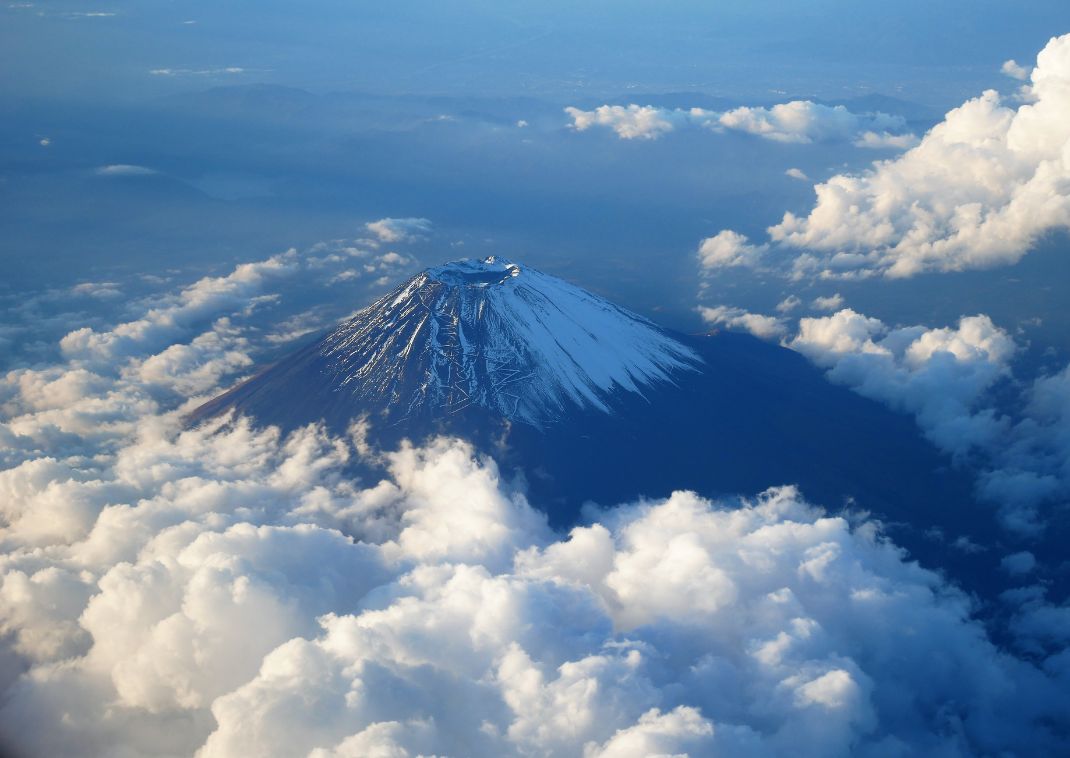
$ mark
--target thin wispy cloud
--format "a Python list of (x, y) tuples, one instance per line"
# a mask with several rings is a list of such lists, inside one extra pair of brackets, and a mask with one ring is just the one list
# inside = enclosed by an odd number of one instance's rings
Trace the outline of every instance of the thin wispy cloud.
[(167, 77), (229, 76), (251, 73), (251, 71), (244, 67), (232, 66), (211, 68), (165, 67), (150, 69), (149, 73), (154, 76)]
[(423, 237), (432, 231), (432, 223), (427, 218), (391, 218), (387, 217), (373, 222), (368, 222), (365, 226), (380, 242), (391, 243), (407, 241)]
[(142, 176), (153, 175), (158, 172), (153, 169), (143, 166), (131, 164), (111, 164), (99, 167), (95, 171), (96, 174), (102, 176)]

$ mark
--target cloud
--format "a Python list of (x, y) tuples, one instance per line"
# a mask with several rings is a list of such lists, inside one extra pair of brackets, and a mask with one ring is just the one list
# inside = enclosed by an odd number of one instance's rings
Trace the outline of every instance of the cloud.
[(981, 493), (991, 500), (1006, 504), (1011, 527), (1026, 533), (1036, 532), (1044, 526), (1037, 513), (1041, 504), (1070, 496), (1070, 373), (1070, 364), (1061, 371), (1051, 375), (1040, 376), (1027, 386), (1020, 399), (1023, 408), (1020, 416), (998, 450), (990, 470), (982, 475)]
[(565, 111), (571, 118), (571, 129), (584, 131), (597, 126), (611, 129), (622, 139), (656, 139), (680, 127), (697, 126), (716, 132), (735, 131), (747, 133), (777, 142), (803, 144), (822, 142), (847, 141), (862, 147), (891, 148), (901, 149), (912, 144), (914, 137), (906, 132), (906, 123), (902, 118), (882, 113), (854, 114), (842, 106), (828, 106), (808, 101), (793, 101), (768, 107), (741, 107), (724, 112), (717, 112), (699, 108), (683, 109), (670, 109), (632, 104), (625, 106), (604, 104), (590, 111), (568, 106)]
[(940, 447), (960, 456), (974, 447), (989, 448), (1003, 431), (1005, 423), (991, 410), (974, 411), (978, 403), (995, 383), (1009, 374), (1009, 361), (1017, 348), (1012, 338), (983, 315), (962, 318), (956, 328), (928, 329), (922, 326), (890, 328), (877, 319), (870, 318), (846, 308), (830, 316), (800, 319), (798, 334), (788, 345), (827, 370), (831, 380), (851, 387), (861, 394), (913, 414), (928, 437)]
[(129, 373), (136, 381), (153, 388), (164, 387), (179, 395), (187, 397), (197, 396), (219, 386), (223, 379), (253, 365), (249, 342), (231, 323), (230, 319), (225, 317), (214, 322), (210, 330), (198, 335), (187, 344), (172, 344), (160, 352), (150, 356), (129, 369)]
[(1000, 70), (1004, 74), (1020, 81), (1027, 81), (1032, 70), (1019, 64), (1014, 59), (1009, 59), (1003, 63)]
[(33, 10), (37, 16), (47, 16), (70, 20), (90, 18), (110, 18), (118, 16), (118, 12), (93, 10), (85, 11), (68, 11), (46, 8), (41, 4), (30, 2), (16, 2), (6, 4), (6, 8), (18, 11), (26, 11)]
[(259, 294), (270, 279), (293, 272), (299, 266), (296, 251), (289, 251), (263, 261), (241, 264), (226, 276), (204, 278), (175, 295), (165, 298), (139, 318), (104, 332), (84, 328), (73, 331), (61, 340), (60, 349), (70, 358), (92, 363), (109, 362), (136, 355), (154, 352), (192, 330), (197, 324), (219, 310), (236, 310), (247, 304), (254, 295)]
[(571, 127), (577, 131), (585, 131), (593, 126), (601, 126), (610, 128), (622, 139), (654, 139), (674, 129), (673, 121), (682, 118), (679, 111), (671, 111), (651, 106), (641, 106), (633, 104), (627, 106), (609, 105), (602, 105), (588, 112), (574, 107), (566, 107), (565, 111), (572, 119)]
[[(499, 480), (495, 466), (462, 443), (446, 440), (390, 455), (390, 479), (365, 490), (344, 478), (342, 465), (356, 450), (311, 428), (286, 439), (237, 424), (187, 433), (170, 428), (131, 446), (107, 472), (139, 494), (109, 501), (88, 536), (57, 547), (46, 566), (30, 552), (9, 554), (0, 601), (5, 627), (21, 633), (19, 651), (32, 667), (10, 687), (0, 714), (0, 727), (11, 745), (33, 754), (150, 754), (365, 755), (389, 748), (423, 754), (624, 756), (651, 751), (763, 755), (787, 750), (841, 755), (893, 742), (913, 751), (1013, 749), (1027, 739), (1057, 750), (1058, 738), (1044, 724), (1062, 719), (1061, 682), (995, 649), (967, 616), (968, 603), (863, 525), (853, 527), (802, 502), (792, 488), (776, 489), (744, 504), (717, 504), (688, 493), (602, 512), (566, 537), (549, 534), (543, 518)], [(946, 701), (961, 701), (958, 730), (951, 732), (932, 718)], [(441, 520), (449, 539), (406, 533), (427, 519)], [(998, 709), (1000, 730), (988, 729), (988, 714)]]
[(635, 725), (619, 731), (603, 745), (594, 748), (588, 747), (584, 754), (590, 758), (626, 758), (630, 756), (653, 755), (689, 754), (711, 748), (714, 743), (714, 727), (697, 709), (681, 706), (664, 715), (656, 707), (643, 714)]
[(789, 295), (778, 303), (776, 307), (777, 312), (783, 314), (788, 313), (797, 308), (802, 304), (801, 299), (795, 295)]
[[(394, 251), (378, 252), (373, 241), (335, 240), (316, 244), (302, 254), (292, 249), (263, 260), (239, 264), (227, 275), (204, 277), (175, 293), (168, 293), (152, 298), (147, 309), (137, 318), (103, 329), (84, 327), (71, 330), (59, 342), (60, 349), (67, 358), (98, 370), (104, 367), (115, 368), (132, 359), (149, 356), (199, 334), (219, 317), (247, 316), (255, 310), (274, 303), (278, 298), (270, 290), (302, 275), (321, 279), (324, 284), (334, 281), (354, 264), (360, 265), (365, 273), (389, 274), (393, 278), (413, 266), (415, 258)], [(371, 225), (382, 238), (390, 237), (399, 242), (411, 240), (420, 232), (431, 228), (426, 219), (384, 219)], [(111, 288), (79, 284), (78, 293), (103, 297)]]
[(867, 130), (858, 135), (852, 144), (858, 147), (877, 149), (906, 150), (915, 146), (920, 142), (915, 134), (894, 134), (886, 131), (878, 132)]
[[(870, 521), (828, 515), (785, 486), (749, 498), (712, 500), (687, 492), (592, 512), (567, 535), (551, 532), (542, 513), (466, 442), (448, 438), (386, 452), (370, 450), (360, 424), (338, 437), (312, 425), (287, 435), (228, 418), (191, 430), (181, 425), (182, 400), (161, 391), (227, 381), (211, 367), (254, 352), (267, 330), (244, 328), (240, 317), (288, 273), (319, 281), (328, 271), (295, 255), (199, 282), (149, 304), (118, 327), (91, 332), (122, 360), (89, 365), (77, 350), (56, 364), (12, 370), (0, 381), (0, 437), (22, 454), (0, 468), (0, 744), (15, 755), (364, 756), (368, 755), (629, 756), (638, 754), (823, 755), (1062, 753), (1066, 749), (1068, 673), (1061, 661), (1066, 611), (1032, 590), (1012, 609), (1016, 634), (1042, 645), (1025, 660), (993, 645), (967, 598), (907, 557)], [(845, 325), (816, 323), (806, 334), (815, 352), (840, 365), (851, 352), (889, 353), (895, 370), (919, 375), (940, 361), (962, 362), (964, 376), (1000, 359), (1000, 333), (979, 321), (902, 335), (855, 314)], [(1056, 378), (1033, 389), (1034, 415), (1057, 426), (1063, 385)], [(369, 252), (333, 242), (308, 255), (342, 265)], [(379, 467), (381, 475), (353, 478), (357, 463)]]
[(795, 275), (846, 278), (879, 275), (900, 279), (928, 271), (957, 271), (1013, 264), (1027, 253), (1038, 237), (1048, 231), (1070, 227), (1070, 152), (1070, 35), (1053, 38), (1039, 54), (1026, 91), (1027, 102), (1016, 107), (1004, 103), (998, 92), (988, 91), (949, 112), (914, 148), (894, 159), (877, 162), (867, 172), (857, 175), (841, 174), (815, 186), (816, 204), (807, 215), (787, 214), (767, 231), (779, 250), (792, 255)]
[(153, 76), (174, 77), (201, 76), (236, 75), (241, 74), (250, 73), (252, 71), (243, 67), (233, 66), (228, 67), (206, 68), (158, 68), (152, 69), (148, 72)]
[(385, 218), (365, 224), (366, 228), (376, 236), (379, 241), (390, 243), (410, 241), (430, 233), (432, 225), (428, 219), (422, 218)]
[(884, 131), (891, 129), (904, 130), (906, 126), (903, 118), (881, 113), (869, 114), (862, 116), (853, 113), (843, 106), (827, 106), (809, 101), (793, 101), (768, 108), (758, 107), (741, 107), (722, 114), (717, 119), (718, 125), (726, 129), (742, 131), (776, 141), (790, 143), (801, 143), (841, 141), (855, 141), (856, 145), (871, 147), (864, 134), (873, 134), (876, 129)]
[(83, 282), (72, 287), (70, 291), (74, 294), (87, 296), (99, 299), (110, 299), (119, 297), (123, 294), (118, 283), (114, 282)]
[(809, 181), (809, 178), (801, 169), (792, 167), (786, 170), (785, 175), (791, 178), (796, 179), (803, 181)]
[(1001, 561), (1001, 566), (1004, 570), (1013, 575), (1021, 575), (1030, 573), (1036, 568), (1036, 558), (1030, 551), (1022, 551), (1005, 556)]
[(698, 311), (705, 322), (712, 325), (718, 325), (733, 329), (741, 329), (763, 339), (770, 339), (782, 336), (788, 331), (783, 319), (776, 317), (748, 312), (743, 309), (725, 306), (710, 307), (700, 306)]
[(844, 297), (838, 293), (828, 296), (820, 296), (814, 299), (811, 303), (811, 308), (815, 310), (826, 311), (834, 311), (840, 309), (844, 303)]
[(1053, 375), (1042, 375), (1024, 388), (1014, 402), (1015, 414), (1002, 413), (995, 393), (1003, 387), (1014, 387), (1010, 361), (1019, 349), (1010, 335), (983, 315), (960, 318), (957, 327), (931, 328), (923, 326), (892, 327), (848, 308), (826, 317), (800, 319), (798, 334), (785, 343), (825, 369), (831, 380), (900, 411), (911, 413), (926, 436), (937, 446), (961, 460), (970, 459), (978, 473), (978, 493), (985, 500), (998, 504), (1004, 527), (1021, 536), (1038, 536), (1046, 522), (1040, 507), (1070, 495), (1070, 366)]
[(127, 164), (112, 164), (99, 167), (95, 170), (96, 174), (102, 176), (137, 176), (152, 175), (158, 173), (153, 169), (142, 166)]
[[(0, 469), (39, 457), (92, 456), (111, 449), (137, 428), (138, 419), (218, 391), (239, 378), (276, 345), (349, 315), (343, 303), (329, 307), (322, 303), (311, 311), (303, 305), (354, 263), (395, 279), (413, 265), (412, 258), (379, 251), (360, 240), (332, 240), (298, 253), (295, 249), (264, 260), (241, 264), (225, 275), (204, 277), (176, 291), (156, 290), (164, 281), (145, 283), (136, 277), (124, 282), (85, 283), (72, 290), (50, 290), (25, 299), (9, 313), (11, 324), (0, 337), (11, 348), (5, 351), (6, 364), (15, 368), (0, 376)], [(370, 279), (338, 285), (357, 290), (357, 296), (370, 298), (382, 293)], [(79, 522), (55, 518), (56, 529), (77, 529)], [(94, 326), (71, 327), (87, 321), (86, 306), (102, 312), (88, 321)], [(45, 365), (60, 356), (66, 361), (61, 365)], [(113, 295), (131, 293), (124, 299)]]
[(708, 270), (727, 267), (747, 266), (752, 267), (757, 265), (768, 248), (767, 245), (756, 246), (751, 244), (746, 236), (735, 232), (726, 230), (702, 241), (699, 247), (698, 253), (700, 264), (703, 270)]

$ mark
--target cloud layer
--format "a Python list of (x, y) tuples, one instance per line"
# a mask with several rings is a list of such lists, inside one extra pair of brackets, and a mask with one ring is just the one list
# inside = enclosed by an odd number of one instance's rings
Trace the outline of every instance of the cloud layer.
[(837, 294), (813, 299), (811, 311), (836, 311), (828, 316), (802, 317), (794, 327), (788, 314), (803, 303), (796, 295), (785, 298), (777, 307), (778, 315), (772, 316), (730, 306), (700, 306), (696, 309), (705, 322), (716, 327), (745, 331), (761, 339), (774, 340), (802, 354), (827, 372), (828, 379), (898, 411), (912, 415), (927, 439), (977, 474), (977, 489), (981, 499), (998, 505), (1001, 524), (1018, 539), (1040, 537), (1070, 491), (1070, 368), (1023, 383), (1013, 373), (1014, 358), (1022, 349), (1012, 336), (984, 314), (962, 317), (955, 326), (931, 327), (920, 325), (894, 327), (843, 306), (843, 297)]
[(1039, 754), (1060, 744), (1044, 721), (1063, 718), (1061, 680), (998, 651), (969, 617), (969, 603), (878, 537), (872, 524), (851, 525), (804, 504), (792, 488), (773, 489), (750, 503), (716, 504), (688, 493), (608, 511), (564, 538), (550, 534), (542, 516), (500, 482), (494, 464), (451, 440), (387, 455), (390, 478), (364, 487), (345, 478), (343, 465), (356, 446), (309, 428), (286, 439), (235, 424), (191, 432), (162, 427), (120, 452), (104, 479), (48, 491), (56, 471), (21, 484), (62, 511), (90, 499), (100, 509), (87, 533), (53, 538), (48, 553), (17, 548), (9, 535), (0, 600), (13, 651), (30, 669), (9, 686), (0, 724), (6, 742), (27, 754), (140, 755), (508, 755), (769, 754), (791, 749), (822, 755), (886, 754), (887, 749), (954, 754), (1011, 749)]
[[(286, 437), (231, 419), (190, 431), (181, 427), (182, 396), (192, 388), (208, 393), (243, 369), (269, 334), (245, 320), (292, 275), (322, 279), (327, 258), (338, 268), (363, 259), (331, 245), (244, 266), (158, 299), (115, 327), (72, 332), (60, 363), (12, 370), (0, 384), (0, 439), (10, 454), (0, 470), (0, 742), (16, 755), (366, 756), (370, 755), (609, 756), (668, 754), (967, 755), (981, 753), (1054, 754), (1066, 749), (1068, 670), (1062, 657), (1041, 644), (1032, 663), (998, 649), (971, 615), (970, 601), (888, 542), (874, 523), (825, 515), (789, 487), (777, 487), (749, 500), (711, 501), (688, 492), (593, 513), (567, 536), (551, 532), (543, 515), (466, 443), (447, 439), (385, 452), (369, 449), (362, 425), (339, 438), (311, 426)], [(978, 385), (1007, 349), (991, 324), (970, 321), (934, 334), (891, 335), (848, 315), (844, 325), (816, 323), (806, 333), (807, 348), (838, 363), (855, 353), (889, 353), (893, 370), (917, 373), (944, 351), (962, 359)], [(1033, 592), (1020, 604), (1015, 627), (1024, 638), (1058, 643), (1060, 609)], [(1060, 417), (1061, 383), (1036, 388), (1036, 414)], [(353, 479), (350, 466), (358, 459), (383, 466), (382, 481)], [(1007, 562), (1007, 571), (1028, 576), (1027, 558)]]
[[(815, 186), (816, 203), (806, 215), (787, 214), (767, 231), (777, 250), (792, 254), (790, 267), (795, 276), (841, 278), (874, 276), (907, 277), (929, 271), (956, 271), (1012, 264), (1024, 256), (1042, 234), (1070, 226), (1070, 35), (1053, 38), (1037, 56), (1037, 62), (1019, 96), (1026, 101), (1019, 105), (990, 90), (949, 112), (917, 145), (899, 157), (875, 163), (870, 170), (860, 175), (841, 174)], [(1004, 68), (1015, 76), (1027, 74), (1023, 67)]]
[(741, 107), (724, 112), (716, 112), (700, 108), (674, 109), (637, 105), (602, 105), (590, 111), (568, 106), (565, 110), (572, 120), (571, 127), (577, 131), (585, 131), (593, 127), (611, 128), (621, 139), (656, 139), (678, 128), (696, 126), (716, 132), (737, 131), (784, 143), (806, 143), (845, 141), (860, 147), (905, 149), (917, 140), (908, 132), (903, 118), (882, 113), (854, 114), (843, 106), (828, 106), (810, 101), (793, 101), (768, 107)]
[(963, 455), (972, 447), (992, 447), (1003, 428), (993, 411), (973, 412), (975, 405), (996, 382), (1009, 374), (1009, 361), (1017, 348), (1012, 338), (983, 315), (962, 318), (956, 327), (929, 329), (919, 326), (891, 329), (880, 321), (846, 308), (826, 317), (800, 319), (798, 334), (787, 344), (828, 370), (831, 380), (850, 386), (862, 394), (913, 414), (930, 439), (949, 452)]
[(980, 471), (979, 491), (983, 498), (999, 505), (1004, 526), (1021, 535), (1039, 535), (1048, 520), (1043, 506), (1051, 506), (1070, 493), (1070, 436), (1065, 431), (1070, 425), (1070, 367), (1054, 375), (1041, 376), (1021, 390), (1016, 414), (1001, 412), (993, 392), (1012, 383), (1012, 360), (1019, 348), (1012, 337), (984, 315), (963, 317), (955, 327), (931, 328), (923, 326), (892, 327), (848, 308), (826, 317), (800, 319), (797, 335), (785, 343), (827, 370), (829, 379), (915, 417), (920, 428), (932, 442), (962, 462), (968, 461)]

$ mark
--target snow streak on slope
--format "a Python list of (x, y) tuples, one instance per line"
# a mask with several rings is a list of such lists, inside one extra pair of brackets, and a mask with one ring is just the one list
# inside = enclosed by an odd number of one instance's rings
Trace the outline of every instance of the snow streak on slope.
[(659, 381), (671, 381), (672, 372), (693, 367), (700, 361), (697, 355), (646, 320), (562, 280), (501, 259), (455, 261), (421, 273), (355, 317), (325, 339), (322, 350), (337, 384), (363, 399), (389, 403), (409, 414), (445, 415), (476, 405), (515, 420), (541, 425), (561, 417), (565, 408), (578, 407), (609, 412), (608, 400), (614, 391), (642, 392), (643, 387)]

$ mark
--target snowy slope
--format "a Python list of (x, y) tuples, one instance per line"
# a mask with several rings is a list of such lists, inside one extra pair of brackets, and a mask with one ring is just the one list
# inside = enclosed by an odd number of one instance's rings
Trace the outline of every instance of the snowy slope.
[(498, 258), (452, 262), (420, 273), (343, 325), (324, 340), (320, 349), (332, 382), (339, 390), (374, 404), (388, 403), (404, 415), (450, 415), (475, 404), (507, 418), (539, 426), (557, 420), (572, 409), (609, 410), (608, 398), (617, 391), (640, 393), (654, 383), (671, 381), (675, 372), (696, 367), (701, 361), (691, 349), (669, 336), (652, 323), (578, 287), (538, 271)]

